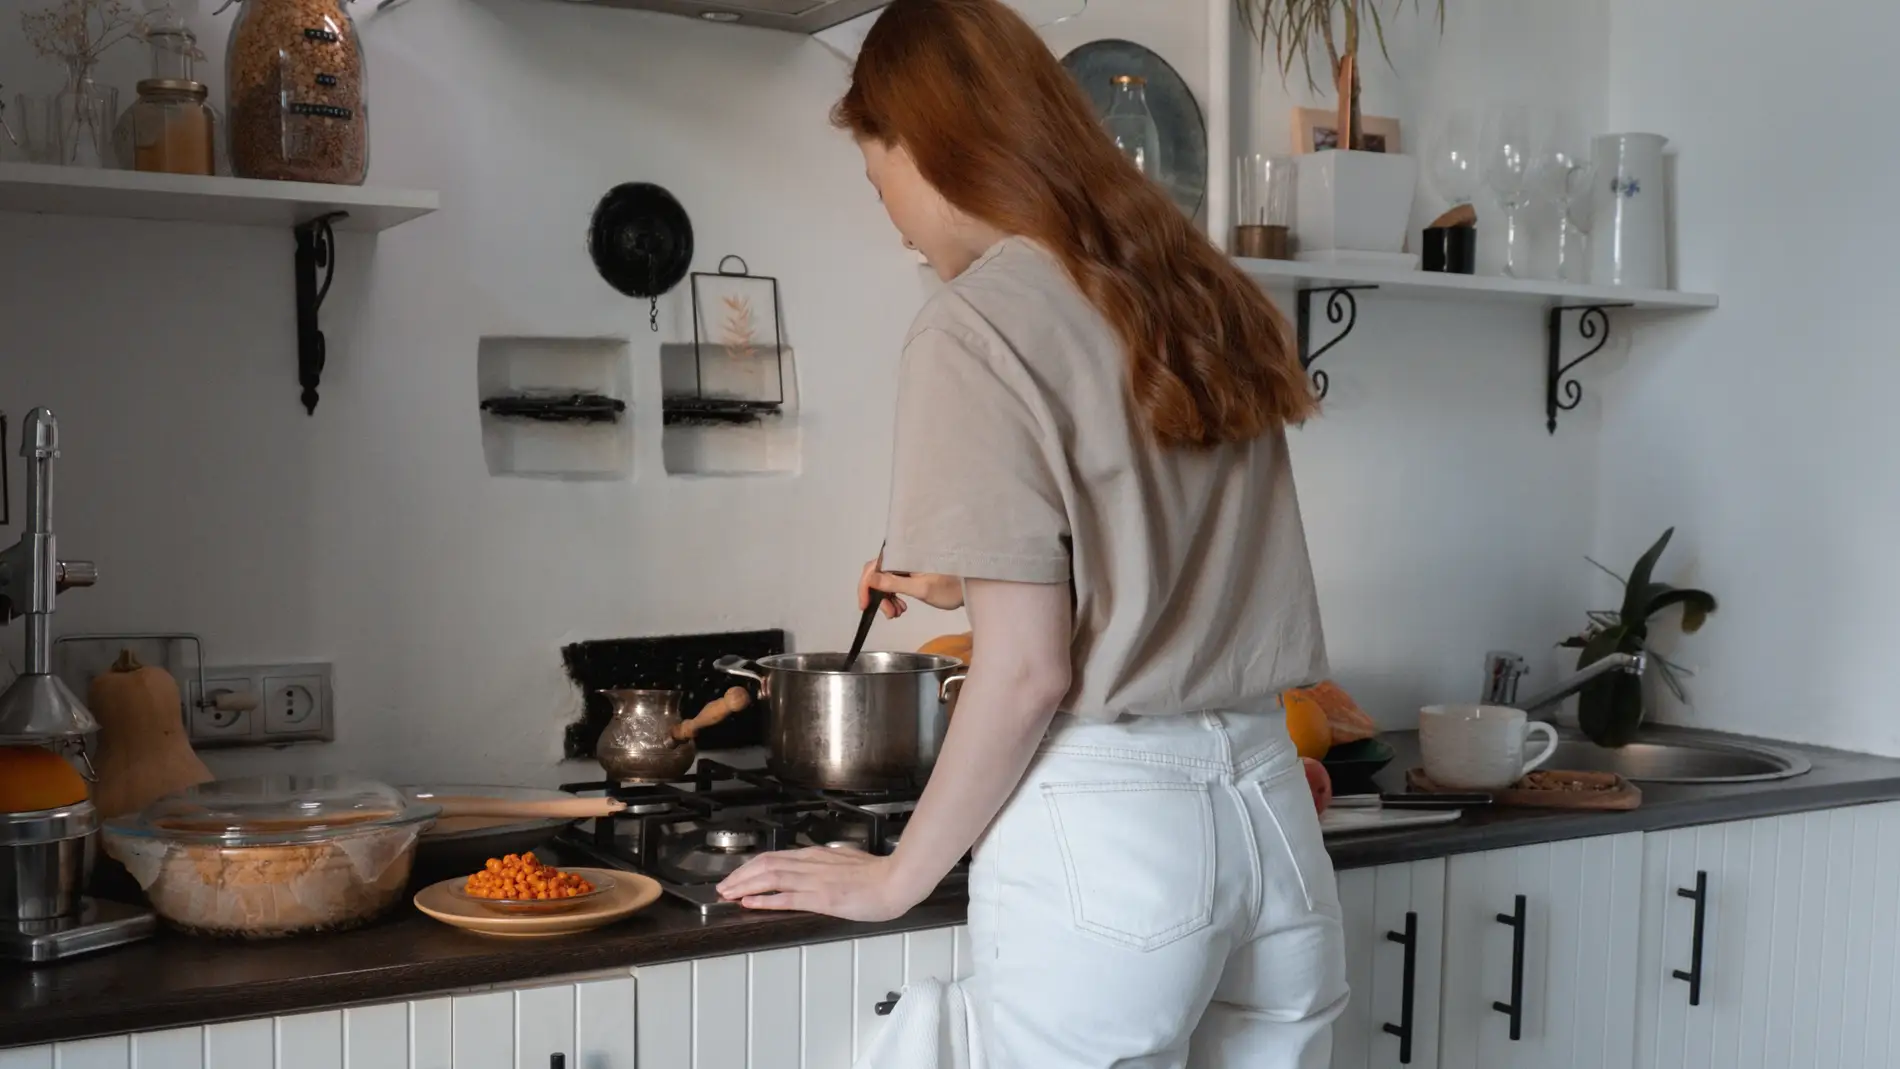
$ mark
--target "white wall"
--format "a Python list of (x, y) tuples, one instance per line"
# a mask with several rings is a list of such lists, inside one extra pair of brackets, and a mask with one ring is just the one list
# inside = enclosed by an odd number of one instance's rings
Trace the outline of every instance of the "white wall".
[(1900, 182), (1900, 146), (1879, 131), (1891, 129), (1891, 42), (1900, 30), (1900, 8), (1870, 0), (1830, 0), (1792, 10), (1760, 0), (1711, 5), (1690, 0), (1613, 0), (1610, 118), (1614, 128), (1668, 134), (1677, 153), (1678, 268), (1683, 288), (1719, 291), (1722, 309), (1653, 330), (1640, 340), (1632, 364), (1606, 384), (1596, 549), (1624, 568), (1667, 525), (1679, 528), (1664, 578), (1707, 586), (1722, 601), (1703, 633), (1680, 642), (1679, 657), (1697, 668), (1694, 710), (1671, 709), (1671, 719), (1757, 734), (1900, 754), (1900, 721), (1891, 708), (1896, 679), (1894, 604), (1900, 599), (1900, 498), (1893, 491), (1893, 460), (1900, 443), (1893, 407), (1900, 384), (1890, 300), (1895, 271), (1892, 189)]
[[(267, 765), (347, 767), (386, 776), (555, 782), (559, 730), (577, 704), (559, 669), (557, 647), (578, 638), (784, 625), (803, 649), (838, 646), (855, 620), (850, 584), (881, 533), (897, 343), (927, 286), (882, 217), (850, 143), (825, 125), (846, 71), (813, 41), (627, 12), (525, 0), (414, 0), (381, 16), (357, 4), (369, 49), (374, 183), (440, 188), (444, 210), (373, 240), (345, 236), (336, 288), (323, 312), (332, 355), (314, 420), (296, 405), (288, 233), (0, 215), (0, 401), (10, 413), (44, 402), (64, 421), (58, 528), (66, 554), (98, 560), (102, 584), (62, 599), (62, 630), (177, 628), (203, 633), (214, 664), (334, 660), (340, 733), (334, 746), (214, 759), (225, 771)], [(1386, 721), (1402, 725), (1421, 702), (1475, 695), (1483, 650), (1505, 644), (1537, 656), (1576, 619), (1592, 525), (1594, 417), (1586, 410), (1550, 439), (1542, 429), (1541, 337), (1535, 313), (1367, 300), (1356, 335), (1330, 355), (1335, 401), (1294, 445), (1336, 672)], [(614, 295), (591, 271), (581, 241), (592, 204), (613, 183), (640, 178), (672, 187), (695, 217), (701, 270), (729, 251), (781, 279), (789, 341), (799, 352), (805, 453), (798, 477), (742, 481), (667, 479), (659, 464), (656, 347), (686, 328), (681, 300), (666, 303), (660, 335), (647, 333), (645, 306)], [(632, 482), (562, 483), (490, 478), (483, 464), (474, 380), (482, 334), (612, 334), (633, 339), (640, 467)], [(1051, 31), (1059, 48), (1100, 35), (1153, 42), (1204, 93), (1205, 14), (1198, 0), (1097, 0), (1082, 19)], [(10, 89), (50, 87), (55, 71), (23, 57), (12, 27), (21, 0), (0, 0), (0, 64)], [(876, 639), (906, 645), (957, 624), (920, 612)], [(1448, 42), (1484, 21), (1455, 14)]]

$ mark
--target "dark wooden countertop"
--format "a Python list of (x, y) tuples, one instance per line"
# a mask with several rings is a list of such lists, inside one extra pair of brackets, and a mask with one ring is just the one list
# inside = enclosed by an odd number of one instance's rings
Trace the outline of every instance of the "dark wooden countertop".
[[(45, 966), (0, 965), (0, 1047), (298, 1012), (347, 1004), (394, 1000), (487, 985), (512, 984), (672, 961), (961, 924), (965, 914), (962, 900), (933, 901), (886, 925), (859, 925), (802, 915), (736, 913), (707, 919), (668, 899), (626, 922), (594, 933), (530, 942), (497, 941), (455, 930), (411, 912), (361, 931), (267, 943), (237, 943), (186, 937), (168, 932), (144, 943)], [(1328, 846), (1338, 868), (1346, 869), (1636, 830), (1648, 831), (1900, 799), (1900, 761), (1776, 743), (1813, 761), (1811, 773), (1786, 781), (1720, 786), (1647, 785), (1642, 808), (1622, 813), (1510, 810), (1470, 811), (1457, 824), (1333, 840)], [(1399, 790), (1405, 768), (1416, 763), (1416, 739), (1407, 732), (1387, 735), (1400, 756), (1379, 778), (1384, 789)]]

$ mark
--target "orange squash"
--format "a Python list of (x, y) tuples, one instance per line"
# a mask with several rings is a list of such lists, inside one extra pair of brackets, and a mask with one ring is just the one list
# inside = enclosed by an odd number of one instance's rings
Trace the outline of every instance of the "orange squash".
[(1333, 744), (1332, 729), (1324, 710), (1311, 694), (1298, 690), (1290, 690), (1281, 695), (1288, 731), (1301, 757), (1322, 761)]
[(139, 810), (162, 796), (212, 780), (210, 771), (192, 749), (182, 724), (180, 690), (168, 670), (143, 665), (126, 649), (108, 671), (93, 680), (88, 691), (88, 704), (101, 726), (98, 752), (94, 762), (98, 777), (95, 804), (102, 819)]
[(940, 636), (929, 641), (919, 648), (920, 653), (941, 655), (955, 657), (966, 664), (970, 663), (973, 643), (971, 631), (960, 634)]
[(59, 754), (47, 749), (31, 746), (0, 747), (0, 812), (24, 812), (58, 808), (84, 801), (87, 796), (87, 784), (72, 765)]
[(1379, 733), (1379, 728), (1342, 687), (1330, 679), (1306, 688), (1300, 688), (1288, 693), (1298, 695), (1315, 703), (1322, 710), (1331, 726), (1331, 745), (1339, 746), (1373, 737)]

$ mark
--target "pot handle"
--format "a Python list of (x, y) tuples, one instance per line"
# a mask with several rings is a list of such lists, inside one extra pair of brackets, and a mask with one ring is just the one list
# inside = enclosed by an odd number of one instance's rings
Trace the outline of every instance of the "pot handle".
[(768, 700), (769, 692), (769, 685), (767, 680), (752, 662), (742, 656), (730, 655), (720, 658), (713, 663), (713, 668), (729, 675), (750, 679), (758, 683), (758, 696), (760, 700)]
[(962, 686), (967, 679), (967, 672), (959, 672), (946, 677), (940, 685), (939, 700), (941, 704), (948, 704), (953, 701), (960, 692)]

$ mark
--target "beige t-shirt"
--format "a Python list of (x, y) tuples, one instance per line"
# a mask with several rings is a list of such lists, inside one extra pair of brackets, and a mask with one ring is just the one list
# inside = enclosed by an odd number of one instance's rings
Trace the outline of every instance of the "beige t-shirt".
[(891, 570), (1032, 583), (1074, 583), (1073, 684), (1061, 710), (1086, 719), (1257, 708), (1283, 690), (1325, 676), (1324, 646), (1310, 565), (1283, 432), (1205, 452), (1159, 448), (1148, 436), (1126, 388), (1126, 356), (1118, 337), (1050, 254), (1025, 238), (1001, 241), (928, 302), (913, 325), (903, 356), (885, 567)]

